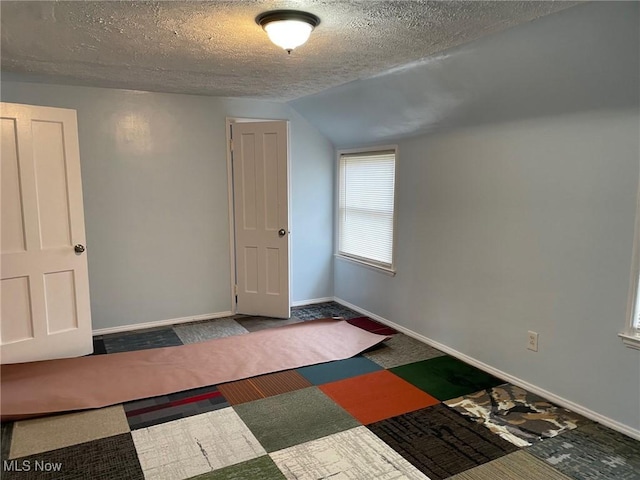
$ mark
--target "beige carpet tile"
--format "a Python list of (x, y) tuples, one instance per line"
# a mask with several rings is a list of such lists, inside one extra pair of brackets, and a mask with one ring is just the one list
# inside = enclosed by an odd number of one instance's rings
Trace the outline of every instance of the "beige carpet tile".
[(221, 338), (230, 336), (246, 334), (249, 331), (232, 318), (220, 318), (196, 323), (177, 325), (172, 328), (183, 343), (186, 344), (201, 342), (216, 338)]
[(554, 480), (570, 480), (570, 478), (556, 470), (545, 462), (524, 451), (518, 451), (458, 474), (447, 480)]
[(231, 407), (133, 431), (132, 435), (138, 455), (146, 480), (154, 479), (165, 480), (181, 480), (266, 455), (264, 449)]
[(331, 478), (350, 480), (370, 479), (423, 480), (428, 478), (365, 427), (361, 426), (271, 453), (271, 457), (287, 479), (304, 480), (326, 479)]
[(18, 421), (14, 423), (10, 454), (10, 458), (16, 458), (61, 448), (129, 432), (129, 427), (122, 404), (110, 407), (28, 420)]
[(389, 339), (377, 346), (364, 353), (363, 355), (373, 361), (385, 368), (392, 368), (407, 364), (429, 359), (445, 355), (445, 353), (404, 334), (399, 333), (394, 335)]

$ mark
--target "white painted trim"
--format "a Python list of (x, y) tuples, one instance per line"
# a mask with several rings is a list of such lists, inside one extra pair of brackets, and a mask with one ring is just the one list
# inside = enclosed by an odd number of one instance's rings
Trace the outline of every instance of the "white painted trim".
[(316, 304), (329, 302), (334, 301), (334, 297), (324, 297), (322, 298), (310, 299), (299, 301), (292, 302), (292, 307), (295, 307), (311, 305)]
[(405, 334), (487, 372), (506, 381), (547, 399), (552, 402), (593, 420), (637, 440), (640, 440), (640, 431), (609, 418), (541, 388), (498, 369), (436, 341), (415, 332), (392, 321), (361, 308), (342, 299), (334, 297), (336, 302), (393, 328)]
[(93, 330), (93, 336), (112, 334), (151, 328), (191, 322), (205, 320), (228, 317), (234, 314), (230, 311), (223, 312), (219, 312), (171, 319), (148, 322), (98, 329)]
[(622, 332), (618, 334), (625, 346), (636, 349), (640, 349), (640, 324), (638, 323), (640, 315), (640, 298), (638, 298), (638, 285), (640, 274), (640, 178), (639, 181), (639, 186), (636, 197), (636, 213), (634, 229), (634, 238), (632, 252), (632, 258), (630, 276), (630, 282), (627, 307), (627, 324)]
[(344, 255), (339, 253), (335, 253), (334, 256), (335, 259), (342, 261), (365, 268), (390, 276), (395, 276), (397, 272), (395, 270), (391, 270), (385, 267), (380, 266), (366, 261)]
[(640, 331), (637, 329), (631, 329), (631, 330), (619, 333), (618, 335), (622, 340), (622, 341), (627, 347), (635, 349), (640, 350)]
[(235, 246), (235, 224), (233, 190), (233, 170), (231, 144), (231, 126), (237, 119), (226, 117), (226, 137), (227, 175), (228, 203), (229, 233), (229, 249), (230, 275), (231, 311), (235, 314), (237, 305), (235, 299), (236, 269)]

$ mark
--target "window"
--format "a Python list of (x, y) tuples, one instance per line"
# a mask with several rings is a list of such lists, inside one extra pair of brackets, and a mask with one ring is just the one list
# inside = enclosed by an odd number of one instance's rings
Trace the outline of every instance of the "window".
[(389, 271), (393, 271), (394, 231), (395, 212), (394, 208), (396, 147), (376, 150), (340, 152), (339, 158), (338, 251), (338, 255)]
[(632, 260), (633, 270), (629, 297), (627, 326), (624, 331), (619, 334), (625, 344), (631, 348), (640, 349), (640, 195), (639, 195), (637, 204), (635, 234)]

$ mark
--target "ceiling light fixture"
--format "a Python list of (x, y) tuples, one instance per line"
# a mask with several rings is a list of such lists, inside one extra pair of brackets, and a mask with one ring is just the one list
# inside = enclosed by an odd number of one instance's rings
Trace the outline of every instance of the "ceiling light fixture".
[(305, 12), (293, 10), (274, 10), (276, 11), (264, 12), (256, 17), (256, 23), (262, 27), (267, 33), (271, 41), (278, 46), (284, 49), (290, 54), (293, 49), (305, 43), (308, 39), (312, 30), (320, 23), (320, 19), (315, 15)]

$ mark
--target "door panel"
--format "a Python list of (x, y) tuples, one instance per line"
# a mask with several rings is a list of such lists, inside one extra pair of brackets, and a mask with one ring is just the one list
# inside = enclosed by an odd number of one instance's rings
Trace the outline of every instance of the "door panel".
[[(237, 309), (238, 313), (284, 318), (290, 317), (289, 280), (288, 181), (288, 149), (287, 122), (265, 122), (237, 123), (232, 126), (233, 148), (232, 153), (235, 224), (237, 291)], [(281, 228), (286, 234), (279, 235)]]
[(85, 244), (85, 238), (76, 114), (74, 110), (1, 103), (2, 127), (2, 234), (0, 248), (2, 255), (0, 293), (2, 300), (0, 338), (0, 356), (3, 364), (83, 355), (92, 352), (92, 340), (87, 263), (86, 254), (74, 252), (74, 244)]

